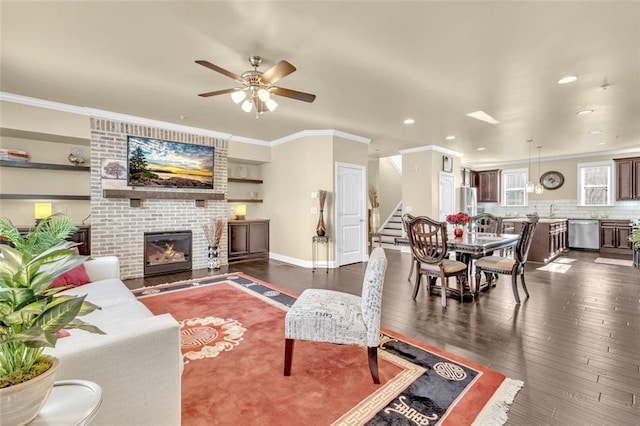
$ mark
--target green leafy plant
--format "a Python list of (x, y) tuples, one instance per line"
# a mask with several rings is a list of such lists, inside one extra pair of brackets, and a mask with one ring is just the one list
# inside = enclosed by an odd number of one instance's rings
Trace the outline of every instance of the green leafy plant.
[(640, 228), (635, 228), (632, 233), (631, 237), (631, 241), (635, 246), (636, 247), (640, 248)]
[[(88, 257), (76, 255), (74, 248), (77, 244), (73, 242), (61, 241), (39, 253), (33, 253), (39, 247), (43, 247), (49, 239), (43, 235), (28, 235), (22, 239), (22, 249), (4, 244), (0, 246), (0, 388), (10, 386), (27, 380), (46, 370), (51, 358), (43, 355), (44, 347), (55, 347), (58, 337), (58, 331), (62, 329), (80, 329), (90, 332), (104, 334), (100, 329), (77, 318), (100, 308), (93, 304), (84, 300), (86, 296), (77, 296), (58, 294), (69, 287), (48, 288), (55, 278), (85, 262)], [(29, 233), (49, 233), (51, 229), (39, 226)], [(7, 237), (14, 244), (21, 240)], [(2, 236), (13, 235), (2, 230)]]
[(52, 247), (72, 235), (77, 229), (74, 223), (66, 216), (59, 214), (54, 214), (40, 221), (33, 230), (23, 236), (7, 217), (0, 218), (0, 237), (10, 242), (15, 248), (21, 252), (31, 254), (39, 254)]

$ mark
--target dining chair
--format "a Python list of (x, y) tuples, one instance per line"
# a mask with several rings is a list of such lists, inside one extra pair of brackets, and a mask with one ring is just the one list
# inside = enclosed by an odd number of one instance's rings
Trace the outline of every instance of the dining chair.
[(380, 323), (382, 291), (387, 262), (383, 247), (377, 247), (371, 253), (364, 277), (361, 296), (327, 289), (305, 289), (288, 311), (285, 317), (285, 343), (284, 376), (290, 376), (291, 370), (294, 341), (301, 340), (367, 347), (370, 372), (375, 385), (380, 383), (377, 356), (377, 350), (380, 340)]
[[(411, 220), (415, 218), (416, 217), (408, 213), (406, 213), (402, 216), (401, 220), (403, 225), (403, 228), (408, 239), (409, 231), (409, 227), (408, 225)], [(412, 254), (412, 259), (409, 274), (407, 280), (410, 281), (413, 274), (415, 264), (416, 260), (414, 256)]]
[(470, 218), (470, 229), (476, 232), (485, 233), (500, 233), (502, 229), (502, 222), (503, 218), (495, 216), (489, 213), (481, 213)]
[(528, 299), (529, 295), (525, 281), (525, 267), (528, 254), (538, 222), (537, 216), (522, 222), (522, 225), (519, 237), (515, 247), (513, 258), (500, 256), (488, 256), (475, 260), (476, 294), (481, 286), (479, 285), (482, 272), (487, 276), (489, 288), (494, 274), (500, 274), (511, 275), (512, 286), (514, 297), (516, 304), (520, 304), (520, 299), (517, 286), (517, 277), (520, 276), (522, 287)]
[(408, 234), (411, 248), (417, 270), (416, 282), (413, 293), (413, 299), (416, 299), (421, 284), (422, 276), (427, 277), (427, 288), (430, 295), (432, 292), (432, 288), (439, 277), (441, 281), (441, 305), (446, 308), (447, 278), (455, 277), (462, 302), (464, 292), (464, 288), (468, 281), (468, 268), (466, 263), (448, 258), (447, 235), (447, 222), (439, 222), (424, 216), (418, 216), (408, 222), (409, 230)]

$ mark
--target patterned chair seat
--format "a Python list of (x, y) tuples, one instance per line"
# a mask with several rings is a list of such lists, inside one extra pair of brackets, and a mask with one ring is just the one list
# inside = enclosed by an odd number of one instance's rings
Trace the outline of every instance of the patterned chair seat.
[[(456, 260), (444, 259), (442, 262), (442, 266), (445, 274), (455, 274), (462, 271), (467, 269), (467, 265), (464, 263)], [(421, 269), (424, 271), (430, 271), (436, 273), (440, 272), (440, 264), (430, 264), (426, 263), (421, 265)]]
[(497, 256), (487, 256), (479, 259), (475, 262), (475, 266), (479, 267), (488, 272), (502, 273), (506, 274), (511, 272), (516, 264), (516, 260), (512, 258), (509, 258)]
[(361, 297), (337, 291), (322, 289), (306, 289), (288, 312), (286, 316), (287, 337), (293, 339), (367, 346), (367, 330), (362, 319)]

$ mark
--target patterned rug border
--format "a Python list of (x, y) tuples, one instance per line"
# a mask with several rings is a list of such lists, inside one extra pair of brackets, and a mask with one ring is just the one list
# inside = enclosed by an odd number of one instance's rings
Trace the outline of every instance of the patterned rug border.
[[(445, 424), (454, 407), (466, 403), (473, 386), (486, 374), (490, 375), (490, 382), (500, 379), (500, 383), (478, 411), (473, 422), (474, 425), (506, 424), (509, 407), (524, 384), (522, 381), (512, 379), (490, 368), (387, 328), (382, 327), (380, 331), (390, 339), (403, 342), (435, 355), (466, 367), (478, 373), (467, 386), (448, 407), (443, 416), (434, 424)], [(228, 283), (241, 290), (249, 292), (265, 302), (286, 309), (292, 305), (298, 294), (241, 272), (230, 273), (150, 286), (131, 290), (139, 298), (150, 297), (158, 294), (185, 290), (196, 287)], [(359, 424), (374, 417), (383, 408), (399, 397), (406, 388), (406, 384), (415, 381), (426, 369), (387, 351), (381, 342), (381, 357), (403, 368), (403, 372), (366, 398), (333, 423), (333, 425), (346, 425)], [(247, 283), (237, 282), (241, 278), (246, 279)], [(408, 363), (414, 368), (406, 368)], [(452, 424), (456, 424), (457, 417)]]

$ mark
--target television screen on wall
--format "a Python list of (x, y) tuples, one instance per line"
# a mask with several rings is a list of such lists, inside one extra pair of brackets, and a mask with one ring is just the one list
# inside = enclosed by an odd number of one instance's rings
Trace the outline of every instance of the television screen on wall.
[(162, 187), (208, 189), (213, 189), (214, 147), (208, 146), (175, 142), (150, 138), (129, 136), (127, 151), (127, 183), (131, 186)]

